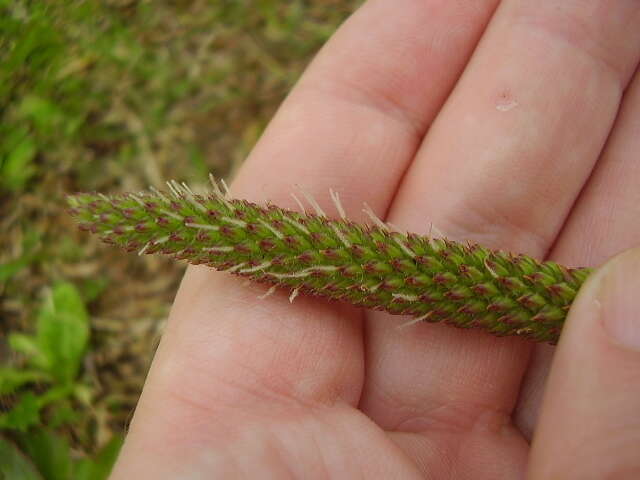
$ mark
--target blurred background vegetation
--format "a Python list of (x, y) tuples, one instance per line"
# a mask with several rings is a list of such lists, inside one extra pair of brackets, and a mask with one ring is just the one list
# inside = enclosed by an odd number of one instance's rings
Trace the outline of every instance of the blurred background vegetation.
[(105, 479), (132, 414), (184, 266), (161, 258), (126, 256), (78, 232), (65, 211), (64, 192), (91, 190), (110, 192), (141, 189), (172, 178), (203, 186), (209, 171), (220, 177), (231, 177), (276, 109), (315, 52), (356, 6), (360, 0), (172, 0), (0, 0), (0, 359), (0, 479)]

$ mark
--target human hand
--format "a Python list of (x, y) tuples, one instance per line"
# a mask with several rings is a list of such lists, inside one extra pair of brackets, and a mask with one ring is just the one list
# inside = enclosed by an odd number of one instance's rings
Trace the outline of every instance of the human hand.
[[(624, 292), (640, 280), (627, 275), (640, 264), (637, 251), (595, 274), (577, 300), (561, 340), (539, 420), (537, 412), (552, 350), (522, 341), (425, 323), (399, 331), (404, 319), (301, 296), (290, 305), (285, 291), (257, 301), (265, 290), (203, 267), (190, 268), (182, 284), (113, 478), (355, 477), (392, 478), (519, 478), (529, 469), (533, 478), (582, 478), (638, 474), (640, 353), (611, 339), (608, 318), (632, 319)], [(232, 185), (234, 196), (296, 208), (288, 192), (299, 183), (322, 203), (330, 186), (339, 192), (351, 219), (365, 221), (359, 207), (365, 199), (379, 216), (409, 231), (426, 232), (431, 222), (450, 237), (578, 265), (597, 264), (640, 239), (638, 216), (640, 165), (633, 156), (640, 151), (640, 74), (633, 74), (640, 58), (640, 5), (634, 0), (572, 2), (504, 0), (495, 11), (498, 1), (370, 0), (340, 30), (322, 50), (279, 111)], [(528, 441), (535, 424), (536, 435), (532, 450)]]

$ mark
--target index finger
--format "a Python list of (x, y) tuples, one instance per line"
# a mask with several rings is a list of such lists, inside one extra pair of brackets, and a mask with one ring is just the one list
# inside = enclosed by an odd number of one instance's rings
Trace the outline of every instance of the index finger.
[[(288, 193), (298, 181), (322, 203), (330, 186), (340, 192), (347, 212), (358, 212), (364, 198), (379, 215), (383, 216), (401, 178), (418, 147), (425, 132), (456, 81), (498, 0), (479, 1), (472, 10), (457, 3), (378, 0), (369, 2), (348, 21), (320, 53), (281, 108), (233, 183), (233, 195), (256, 201), (268, 199), (282, 206), (295, 206)], [(191, 268), (182, 283), (163, 341), (156, 356), (118, 470), (129, 474), (143, 462), (146, 476), (150, 465), (158, 469), (173, 459), (190, 453), (190, 438), (204, 434), (221, 418), (206, 414), (217, 407), (242, 402), (266, 408), (284, 398), (307, 402), (333, 402), (339, 399), (354, 406), (358, 401), (364, 374), (360, 314), (352, 309), (301, 298), (290, 306), (280, 294), (257, 302), (258, 289), (241, 286), (235, 279), (204, 268)], [(149, 462), (149, 451), (157, 462)]]

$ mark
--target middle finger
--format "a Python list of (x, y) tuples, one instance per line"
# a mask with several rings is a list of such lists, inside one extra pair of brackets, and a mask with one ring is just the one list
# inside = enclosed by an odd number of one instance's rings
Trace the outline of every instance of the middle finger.
[[(460, 81), (427, 136), (392, 206), (388, 220), (411, 230), (428, 230), (429, 221), (452, 237), (544, 257), (599, 155), (617, 111), (621, 94), (637, 62), (640, 43), (638, 3), (632, 0), (575, 2), (507, 0), (502, 3)], [(507, 422), (515, 401), (530, 347), (520, 340), (494, 338), (482, 333), (464, 332), (437, 325), (419, 325), (410, 333), (396, 328), (400, 321), (374, 314), (367, 325), (367, 351), (368, 373), (361, 404), (364, 411), (386, 429), (419, 432), (436, 424), (466, 430), (487, 412), (491, 418)]]

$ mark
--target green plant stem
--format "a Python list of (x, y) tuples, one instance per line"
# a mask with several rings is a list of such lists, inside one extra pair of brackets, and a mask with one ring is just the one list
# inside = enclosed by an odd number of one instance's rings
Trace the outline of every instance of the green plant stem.
[(194, 194), (187, 187), (172, 183), (170, 194), (154, 191), (114, 196), (86, 193), (69, 196), (70, 213), (78, 220), (81, 229), (97, 234), (104, 242), (144, 254), (161, 253), (195, 264), (203, 264), (257, 281), (292, 290), (292, 298), (299, 292), (348, 302), (354, 305), (414, 317), (416, 321), (445, 322), (461, 328), (477, 327), (496, 335), (516, 335), (539, 341), (556, 343), (568, 310), (578, 290), (591, 271), (587, 268), (570, 269), (553, 262), (541, 262), (531, 257), (485, 248), (479, 245), (394, 231), (376, 218), (373, 225), (360, 225), (343, 218), (336, 220), (327, 218), (319, 208), (316, 213), (299, 213), (271, 205), (261, 206), (242, 200), (228, 199), (217, 189), (207, 197)]

